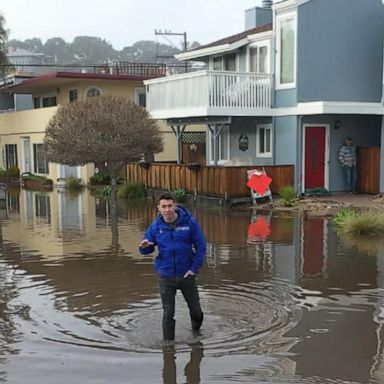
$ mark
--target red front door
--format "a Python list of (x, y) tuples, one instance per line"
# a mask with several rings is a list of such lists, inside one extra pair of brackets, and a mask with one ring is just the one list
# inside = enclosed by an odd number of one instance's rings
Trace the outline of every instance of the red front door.
[(322, 188), (324, 187), (325, 153), (325, 127), (306, 127), (305, 130), (305, 189)]

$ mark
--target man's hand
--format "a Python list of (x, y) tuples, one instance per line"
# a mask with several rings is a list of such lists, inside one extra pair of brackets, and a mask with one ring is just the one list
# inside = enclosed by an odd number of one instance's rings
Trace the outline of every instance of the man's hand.
[(154, 243), (149, 241), (148, 239), (145, 239), (141, 241), (139, 246), (140, 248), (144, 248), (149, 247), (154, 245)]
[(194, 273), (190, 270), (189, 270), (185, 273), (184, 278), (187, 278), (189, 276), (193, 276), (196, 274)]

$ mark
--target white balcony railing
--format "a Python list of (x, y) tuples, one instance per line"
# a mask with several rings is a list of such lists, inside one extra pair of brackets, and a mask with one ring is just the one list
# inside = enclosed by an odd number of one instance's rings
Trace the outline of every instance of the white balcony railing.
[(221, 71), (200, 71), (145, 81), (147, 89), (147, 107), (153, 118), (163, 118), (218, 115), (253, 115), (264, 112), (272, 107), (272, 75)]

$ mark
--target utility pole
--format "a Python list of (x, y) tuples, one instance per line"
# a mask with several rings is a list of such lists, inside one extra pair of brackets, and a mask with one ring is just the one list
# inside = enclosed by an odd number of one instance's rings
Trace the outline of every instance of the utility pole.
[[(184, 52), (188, 51), (187, 50), (187, 36), (186, 32), (180, 33), (176, 33), (169, 31), (165, 30), (163, 33), (161, 30), (156, 30), (155, 28), (155, 35), (170, 36), (168, 35), (175, 36), (183, 36), (183, 40)], [(185, 62), (185, 72), (188, 72), (188, 64), (189, 63)], [(169, 58), (172, 56), (158, 56), (157, 57)]]

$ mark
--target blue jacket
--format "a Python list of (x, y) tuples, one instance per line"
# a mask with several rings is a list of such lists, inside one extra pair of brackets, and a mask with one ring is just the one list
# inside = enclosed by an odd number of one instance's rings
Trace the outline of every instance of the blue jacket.
[(189, 270), (196, 274), (202, 265), (206, 251), (206, 239), (199, 225), (194, 217), (184, 207), (177, 207), (176, 211), (178, 215), (177, 223), (173, 229), (164, 221), (163, 217), (159, 214), (156, 220), (152, 223), (144, 234), (144, 238), (154, 243), (154, 246), (143, 248), (139, 248), (140, 253), (145, 255), (153, 252), (155, 247), (158, 246), (158, 254), (155, 260), (155, 270), (162, 276), (170, 277), (175, 276), (182, 276)]

